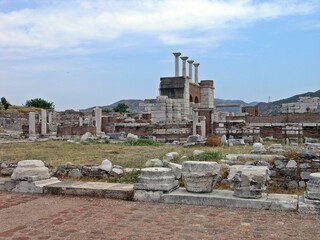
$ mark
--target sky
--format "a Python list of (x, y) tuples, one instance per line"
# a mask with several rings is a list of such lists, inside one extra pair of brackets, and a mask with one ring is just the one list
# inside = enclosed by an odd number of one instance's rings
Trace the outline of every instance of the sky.
[(174, 76), (174, 59), (173, 52), (180, 52), (199, 63), (199, 80), (214, 80), (216, 98), (229, 99), (240, 99), (247, 102), (260, 101), (274, 101), (309, 91), (313, 92), (320, 89), (320, 0), (102, 0), (0, 0), (0, 97), (4, 97), (13, 105), (23, 105), (28, 99), (41, 98), (54, 103), (56, 110), (77, 109), (108, 105), (122, 99), (150, 99), (159, 95), (158, 90), (160, 78)]

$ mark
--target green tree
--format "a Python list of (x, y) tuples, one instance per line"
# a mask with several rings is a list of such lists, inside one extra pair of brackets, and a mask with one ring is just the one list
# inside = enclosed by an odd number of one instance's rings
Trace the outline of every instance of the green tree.
[(118, 104), (115, 108), (112, 109), (116, 112), (120, 112), (125, 113), (123, 112), (128, 112), (127, 109), (129, 108), (126, 104), (122, 103)]
[(2, 97), (1, 99), (1, 103), (4, 107), (6, 111), (7, 110), (11, 104), (7, 101), (5, 97)]
[(27, 100), (25, 104), (26, 106), (31, 107), (35, 107), (45, 109), (54, 109), (55, 105), (54, 107), (53, 102), (50, 102), (40, 98), (34, 98), (36, 99)]

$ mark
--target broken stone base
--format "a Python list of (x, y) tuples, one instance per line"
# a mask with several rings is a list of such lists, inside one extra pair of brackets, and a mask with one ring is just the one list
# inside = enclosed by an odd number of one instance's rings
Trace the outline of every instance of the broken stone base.
[(306, 199), (306, 194), (303, 196), (299, 196), (298, 209), (298, 211), (302, 213), (313, 214), (320, 214), (320, 200), (311, 200), (307, 198)]
[(182, 165), (182, 174), (185, 186), (187, 191), (191, 192), (200, 193), (204, 193), (211, 192), (213, 189), (218, 177), (220, 169), (220, 165), (216, 162), (194, 161), (185, 161)]
[(146, 168), (141, 170), (141, 174), (139, 177), (138, 182), (134, 184), (134, 200), (148, 202), (159, 202), (160, 199), (163, 193), (167, 193), (172, 191), (178, 188), (178, 181), (174, 179), (176, 178), (171, 168), (153, 167), (155, 168)]
[(134, 195), (134, 199), (135, 201), (150, 202), (159, 202), (161, 198), (161, 196), (165, 193), (162, 191), (151, 191), (139, 190), (135, 190)]
[(52, 178), (36, 181), (30, 181), (12, 180), (8, 180), (8, 181), (5, 185), (5, 186), (7, 189), (7, 191), (19, 192), (24, 193), (44, 193), (44, 186), (45, 186), (60, 182), (57, 178), (53, 177)]
[(241, 198), (257, 199), (262, 197), (262, 193), (265, 189), (265, 181), (269, 178), (268, 173), (268, 166), (235, 166), (231, 167), (237, 169), (237, 171), (232, 178), (232, 183), (234, 191), (234, 196)]
[(238, 198), (233, 196), (233, 191), (223, 190), (214, 190), (210, 193), (193, 193), (187, 192), (183, 187), (173, 192), (164, 194), (163, 194), (161, 198), (161, 202), (168, 203), (180, 204), (201, 205), (219, 206), (228, 207), (249, 208), (269, 210), (297, 211), (297, 204), (298, 200), (296, 195), (278, 194), (263, 194), (261, 199), (246, 199)]

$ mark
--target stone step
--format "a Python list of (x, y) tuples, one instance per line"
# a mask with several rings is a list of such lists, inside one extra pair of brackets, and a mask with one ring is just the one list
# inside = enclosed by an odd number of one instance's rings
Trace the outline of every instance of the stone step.
[(161, 202), (168, 203), (180, 204), (201, 205), (219, 206), (228, 207), (249, 208), (271, 210), (297, 211), (298, 198), (297, 195), (279, 194), (262, 194), (262, 198), (258, 199), (247, 199), (235, 197), (233, 195), (233, 191), (225, 190), (214, 190), (210, 193), (193, 193), (187, 192), (184, 188), (180, 188), (170, 193), (163, 194), (161, 198)]
[(5, 182), (10, 180), (10, 178), (9, 177), (5, 178), (7, 177), (0, 177), (0, 191), (6, 191), (5, 184)]
[(134, 193), (133, 188), (133, 184), (121, 184), (115, 183), (95, 182), (91, 182), (69, 181), (65, 181), (58, 183), (49, 185), (44, 187), (44, 193), (47, 193), (61, 195), (77, 195), (97, 197), (101, 197), (117, 199), (128, 200), (132, 200)]

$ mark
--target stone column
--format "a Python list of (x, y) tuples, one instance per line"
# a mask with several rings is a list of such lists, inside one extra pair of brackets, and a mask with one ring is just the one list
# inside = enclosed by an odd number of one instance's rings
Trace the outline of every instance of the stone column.
[(197, 134), (196, 129), (198, 122), (198, 112), (197, 111), (193, 111), (193, 135), (196, 135)]
[(189, 60), (187, 61), (189, 64), (189, 81), (192, 82), (192, 66), (194, 62), (194, 60)]
[(53, 116), (53, 112), (50, 111), (48, 114), (48, 122), (50, 126), (52, 123)]
[(35, 112), (29, 112), (29, 138), (35, 138), (36, 136), (36, 129), (35, 124), (36, 126)]
[(195, 68), (195, 82), (197, 85), (199, 81), (198, 78), (198, 68), (200, 64), (199, 63), (195, 63), (193, 64)]
[(101, 109), (97, 107), (95, 109), (95, 122), (96, 130), (96, 134), (100, 134), (101, 133), (101, 129), (102, 119), (101, 120), (102, 114), (102, 109)]
[(47, 111), (43, 109), (41, 109), (41, 133), (42, 135), (47, 134)]
[(202, 139), (205, 139), (206, 137), (206, 118), (205, 116), (201, 116), (200, 123), (201, 131), (201, 135)]
[(179, 75), (179, 57), (181, 54), (180, 52), (176, 52), (172, 54), (175, 56), (175, 77), (178, 77)]
[(182, 73), (183, 77), (186, 77), (186, 60), (189, 58), (186, 56), (182, 56), (184, 57), (180, 57), (183, 62), (182, 69)]
[(83, 117), (79, 117), (79, 126), (83, 126)]

